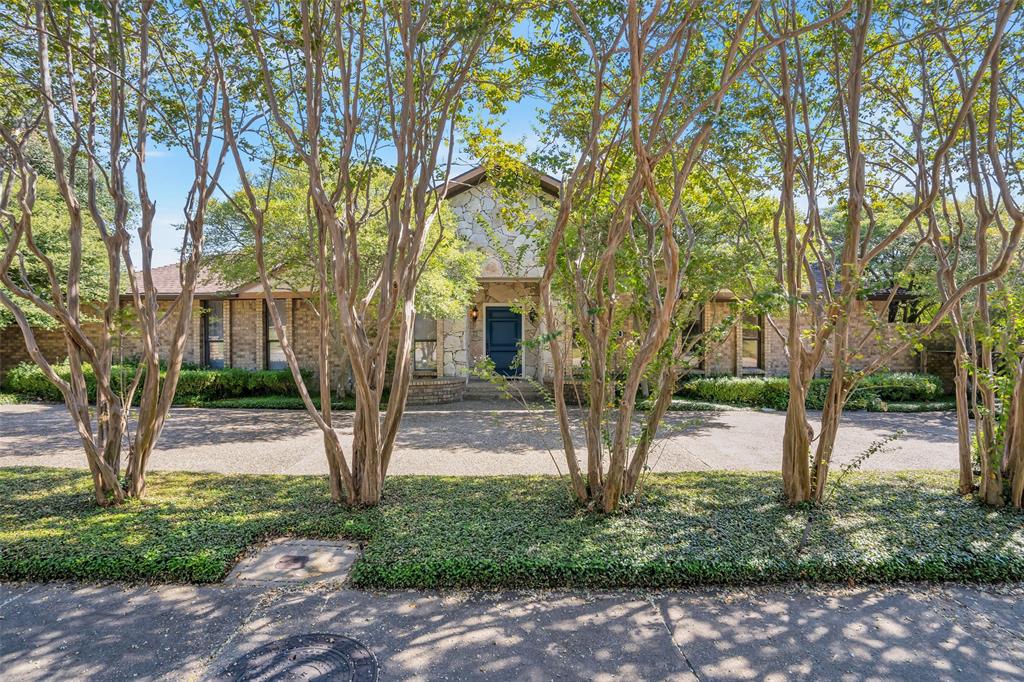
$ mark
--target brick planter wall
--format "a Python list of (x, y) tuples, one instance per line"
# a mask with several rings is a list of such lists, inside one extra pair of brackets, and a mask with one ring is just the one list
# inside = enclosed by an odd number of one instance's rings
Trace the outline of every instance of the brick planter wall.
[[(588, 397), (588, 385), (582, 381), (574, 381), (570, 379), (564, 380), (563, 390), (566, 404), (572, 406), (584, 406), (589, 404)], [(545, 381), (545, 387), (549, 394), (554, 395), (554, 386), (553, 381)]]
[(440, 404), (461, 401), (464, 395), (467, 380), (463, 377), (451, 377), (447, 376), (432, 378), (415, 378), (410, 382), (407, 404), (412, 405), (419, 405)]

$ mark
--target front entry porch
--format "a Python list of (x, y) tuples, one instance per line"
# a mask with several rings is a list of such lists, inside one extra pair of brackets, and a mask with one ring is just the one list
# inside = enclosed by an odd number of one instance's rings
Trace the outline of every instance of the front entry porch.
[[(461, 319), (418, 320), (414, 353), (415, 378), (410, 388), (410, 403), (421, 404), (462, 400), (464, 393), (452, 385), (460, 381), (464, 384), (474, 379), (474, 370), (485, 361), (492, 363), (496, 373), (509, 378), (542, 381), (546, 375), (546, 353), (530, 340), (537, 336), (539, 323), (537, 282), (532, 280), (481, 281), (479, 291)], [(466, 399), (485, 392), (491, 398), (491, 391), (478, 386), (473, 390), (465, 386)]]

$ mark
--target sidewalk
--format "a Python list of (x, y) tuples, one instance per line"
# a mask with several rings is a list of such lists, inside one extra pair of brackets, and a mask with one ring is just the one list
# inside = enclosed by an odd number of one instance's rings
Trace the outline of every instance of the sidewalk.
[(0, 585), (0, 677), (5, 680), (136, 679), (209, 679), (246, 653), (270, 641), (298, 633), (334, 633), (356, 638), (376, 656), (382, 680), (486, 679), (491, 680), (611, 679), (646, 680), (842, 679), (1024, 679), (1024, 589), (1020, 587), (929, 586), (836, 588), (700, 589), (653, 594), (554, 592), (440, 594), (415, 592), (369, 593), (321, 583), (301, 586), (79, 586), (55, 584)]

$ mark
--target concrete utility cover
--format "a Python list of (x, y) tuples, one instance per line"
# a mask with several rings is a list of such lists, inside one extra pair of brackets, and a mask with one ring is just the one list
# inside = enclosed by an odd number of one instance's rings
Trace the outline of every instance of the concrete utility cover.
[(273, 541), (238, 563), (228, 576), (225, 582), (229, 584), (261, 584), (332, 581), (344, 581), (351, 567), (361, 552), (355, 543), (300, 539), (281, 539)]
[(288, 637), (269, 643), (239, 658), (221, 672), (217, 679), (237, 681), (288, 680), (317, 680), (328, 681), (375, 682), (378, 678), (378, 663), (374, 655), (364, 645), (353, 639), (339, 635), (327, 634), (308, 634)]

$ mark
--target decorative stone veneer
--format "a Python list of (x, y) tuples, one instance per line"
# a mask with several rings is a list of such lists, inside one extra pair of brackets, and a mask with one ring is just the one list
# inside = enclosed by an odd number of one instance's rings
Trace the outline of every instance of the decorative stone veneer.
[(453, 376), (464, 377), (468, 376), (469, 365), (468, 360), (468, 329), (470, 322), (467, 314), (464, 318), (453, 320), (447, 320), (439, 321), (439, 332), (441, 336), (439, 345), (442, 358), (442, 373), (446, 376)]
[(546, 205), (548, 201), (542, 194), (530, 195), (524, 199), (526, 212), (528, 217), (527, 224), (517, 229), (509, 229), (501, 217), (496, 192), (490, 183), (484, 182), (450, 198), (448, 203), (455, 216), (457, 232), (473, 246), (485, 254), (480, 276), (487, 279), (510, 278), (540, 278), (543, 268), (539, 266), (536, 244), (528, 235), (540, 222), (550, 220), (552, 210)]

